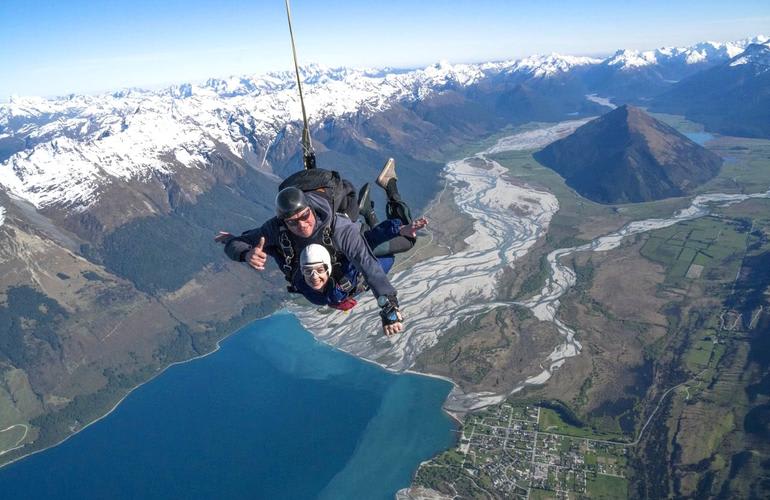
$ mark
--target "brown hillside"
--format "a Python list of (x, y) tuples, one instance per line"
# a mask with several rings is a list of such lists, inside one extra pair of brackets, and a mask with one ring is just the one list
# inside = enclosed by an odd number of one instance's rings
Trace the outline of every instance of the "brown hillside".
[(638, 108), (631, 106), (622, 106), (582, 126), (569, 136), (553, 143), (534, 155), (537, 160), (562, 175), (568, 184), (585, 197), (603, 203), (641, 202), (685, 195), (717, 174), (722, 162), (720, 157), (692, 141), (671, 127), (656, 120)]

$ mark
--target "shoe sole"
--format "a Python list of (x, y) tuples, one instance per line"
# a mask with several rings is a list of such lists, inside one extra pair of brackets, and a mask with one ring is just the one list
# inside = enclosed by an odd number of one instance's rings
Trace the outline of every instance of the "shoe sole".
[(369, 197), (370, 187), (368, 183), (365, 183), (358, 194), (358, 210), (360, 214), (364, 209), (369, 208), (364, 205), (366, 205), (365, 201), (371, 203)]
[(395, 174), (395, 161), (393, 158), (389, 158), (386, 162), (381, 171), (376, 181), (377, 185), (384, 189), (386, 189), (388, 181), (392, 178), (397, 178)]

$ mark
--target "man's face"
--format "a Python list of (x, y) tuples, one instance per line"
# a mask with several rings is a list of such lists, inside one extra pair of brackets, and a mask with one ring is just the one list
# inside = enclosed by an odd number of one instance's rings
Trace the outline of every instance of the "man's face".
[(292, 216), (284, 220), (288, 229), (296, 235), (306, 238), (310, 237), (315, 229), (316, 219), (312, 210), (308, 207)]
[(324, 264), (314, 264), (312, 265), (307, 265), (302, 267), (302, 272), (306, 283), (314, 290), (319, 291), (323, 289), (328, 281), (329, 276)]

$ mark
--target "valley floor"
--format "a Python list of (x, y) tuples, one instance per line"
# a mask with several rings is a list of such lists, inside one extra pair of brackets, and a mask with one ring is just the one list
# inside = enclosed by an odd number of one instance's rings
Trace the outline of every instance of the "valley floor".
[[(535, 319), (526, 309), (538, 291), (553, 285), (554, 279), (544, 256), (556, 249), (586, 245), (586, 249), (561, 258), (566, 288), (558, 315), (564, 326), (574, 331), (582, 350), (554, 372), (545, 385), (531, 386), (510, 396), (507, 402), (468, 415), (459, 447), (425, 464), (416, 475), (414, 491), (458, 498), (510, 498), (511, 494), (534, 498), (564, 498), (588, 494), (598, 498), (650, 497), (675, 495), (758, 494), (767, 471), (765, 430), (756, 424), (767, 406), (767, 357), (758, 353), (759, 336), (770, 320), (767, 290), (770, 283), (762, 264), (770, 253), (770, 203), (765, 192), (770, 184), (770, 166), (764, 153), (770, 142), (716, 137), (707, 145), (719, 151), (731, 150), (739, 153), (702, 192), (728, 192), (705, 212), (677, 223), (650, 226), (594, 246), (587, 244), (636, 220), (668, 217), (691, 203), (686, 198), (623, 206), (597, 205), (574, 194), (557, 175), (534, 162), (529, 151), (505, 151), (491, 157), (508, 168), (513, 179), (555, 193), (561, 207), (550, 223), (547, 236), (500, 278), (500, 299), (514, 302), (457, 325), (417, 358), (417, 368), (451, 377), (468, 394), (498, 394), (516, 389), (501, 382), (510, 377), (512, 364), (497, 364), (494, 359), (530, 359), (520, 339), (547, 339), (549, 332), (532, 327)], [(623, 472), (589, 488), (588, 474), (598, 468), (575, 469), (561, 465), (589, 453), (575, 444), (575, 435), (599, 442), (603, 438), (623, 451)], [(551, 457), (535, 435), (544, 432), (541, 404), (558, 400), (576, 420), (571, 432), (555, 431), (553, 447), (561, 452)], [(522, 405), (539, 418), (521, 419), (510, 417)], [(663, 117), (682, 127), (680, 117)], [(696, 429), (710, 429), (706, 437)]]

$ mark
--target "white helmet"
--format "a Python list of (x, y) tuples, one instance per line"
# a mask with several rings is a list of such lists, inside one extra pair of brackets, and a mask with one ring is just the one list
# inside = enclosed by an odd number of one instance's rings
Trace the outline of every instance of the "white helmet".
[(322, 264), (326, 267), (327, 272), (331, 272), (331, 258), (329, 252), (323, 245), (317, 244), (311, 244), (303, 248), (305, 249), (301, 252), (300, 261), (300, 265), (304, 266)]

